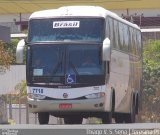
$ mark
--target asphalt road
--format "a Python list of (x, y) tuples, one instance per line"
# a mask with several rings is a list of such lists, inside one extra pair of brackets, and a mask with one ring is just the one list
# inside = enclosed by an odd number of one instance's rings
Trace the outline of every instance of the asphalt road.
[(102, 124), (86, 125), (88, 124), (80, 125), (41, 125), (25, 124), (19, 125), (21, 124), (13, 125), (0, 125), (0, 135), (160, 135), (160, 123), (137, 123), (133, 124), (105, 124), (107, 125)]

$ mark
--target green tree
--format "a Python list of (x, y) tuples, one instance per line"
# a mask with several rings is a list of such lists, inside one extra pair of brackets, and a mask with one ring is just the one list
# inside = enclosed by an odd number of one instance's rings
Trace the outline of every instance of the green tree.
[(26, 82), (27, 81), (23, 80), (15, 86), (16, 93), (17, 93), (15, 98), (13, 102), (16, 103), (20, 102), (18, 101), (17, 98), (20, 98), (20, 101), (21, 103), (25, 104), (27, 100), (27, 93), (26, 86)]
[(13, 56), (12, 64), (15, 64), (16, 62), (16, 48), (19, 41), (19, 39), (15, 38), (17, 39), (11, 39), (11, 41), (8, 45), (8, 50), (9, 54)]
[(0, 41), (0, 72), (3, 72), (7, 70), (8, 68), (9, 70), (10, 65), (13, 61), (13, 55), (9, 52), (7, 44), (3, 43), (5, 42)]
[(147, 119), (153, 122), (158, 121), (160, 121), (160, 116), (159, 112), (160, 108), (160, 40), (156, 40), (158, 41), (151, 41), (144, 45), (144, 51), (143, 55), (144, 59), (144, 82), (143, 99), (143, 110), (144, 108), (143, 116), (146, 116), (145, 120), (146, 119)]
[(15, 91), (16, 89), (17, 93), (20, 93), (21, 97), (26, 96), (27, 93), (26, 88), (26, 82), (27, 81), (23, 80), (15, 86)]

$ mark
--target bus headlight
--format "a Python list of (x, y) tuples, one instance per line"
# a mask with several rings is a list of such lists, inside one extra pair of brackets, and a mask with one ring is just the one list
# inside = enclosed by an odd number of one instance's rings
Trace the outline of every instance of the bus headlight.
[(85, 96), (86, 98), (91, 99), (97, 98), (101, 98), (105, 96), (105, 93), (103, 92), (99, 92), (101, 93), (95, 93)]
[(30, 94), (32, 93), (28, 94), (28, 98), (35, 99), (39, 99), (39, 100), (47, 98), (46, 97), (46, 96), (38, 94)]

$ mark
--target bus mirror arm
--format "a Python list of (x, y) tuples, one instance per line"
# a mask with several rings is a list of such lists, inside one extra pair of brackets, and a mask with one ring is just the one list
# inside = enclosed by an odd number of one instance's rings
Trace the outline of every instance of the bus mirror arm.
[(16, 50), (16, 63), (18, 64), (22, 64), (23, 62), (23, 55), (25, 44), (26, 44), (24, 39), (22, 39), (18, 42)]
[(107, 38), (103, 41), (102, 54), (103, 52), (102, 56), (102, 60), (105, 61), (110, 61), (111, 57), (111, 53), (110, 40), (111, 39)]

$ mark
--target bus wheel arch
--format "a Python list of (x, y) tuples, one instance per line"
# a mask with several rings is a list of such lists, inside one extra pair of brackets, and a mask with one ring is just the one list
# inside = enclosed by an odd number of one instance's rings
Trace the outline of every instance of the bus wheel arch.
[(139, 111), (139, 94), (136, 94), (136, 98), (135, 96), (136, 99), (135, 100), (136, 104), (135, 102), (136, 108), (136, 110), (135, 111), (137, 115)]
[(139, 106), (139, 95), (137, 91), (135, 92), (133, 92), (132, 96), (133, 94), (132, 99), (133, 104), (134, 102), (135, 110), (135, 114), (138, 114)]
[(124, 119), (125, 123), (135, 123), (136, 115), (136, 94), (134, 91), (132, 94), (130, 108), (130, 113), (125, 114)]
[(112, 118), (114, 113), (115, 107), (115, 92), (114, 88), (111, 88), (111, 93), (110, 104), (110, 108), (111, 106), (110, 112), (103, 112), (102, 115), (101, 119), (102, 117), (102, 123), (104, 124), (108, 124), (112, 123)]
[(111, 90), (112, 88), (112, 112), (114, 115), (115, 107), (115, 90), (112, 86)]

